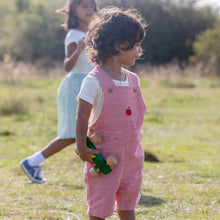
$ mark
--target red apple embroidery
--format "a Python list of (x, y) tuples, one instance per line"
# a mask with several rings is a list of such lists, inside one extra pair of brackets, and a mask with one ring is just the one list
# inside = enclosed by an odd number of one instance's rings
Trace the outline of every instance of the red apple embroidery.
[(126, 113), (125, 111), (126, 115), (130, 116), (131, 114), (132, 116), (132, 112), (129, 106), (127, 106)]

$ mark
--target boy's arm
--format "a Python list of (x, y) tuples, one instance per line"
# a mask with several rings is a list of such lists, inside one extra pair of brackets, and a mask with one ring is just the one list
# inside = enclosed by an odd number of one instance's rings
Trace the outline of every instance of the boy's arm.
[(88, 122), (90, 115), (92, 107), (93, 106), (89, 103), (81, 99), (79, 99), (76, 121), (76, 143), (80, 158), (84, 161), (89, 161), (87, 162), (93, 163), (92, 156), (93, 154), (97, 154), (100, 152), (97, 150), (93, 150), (87, 147), (87, 138)]

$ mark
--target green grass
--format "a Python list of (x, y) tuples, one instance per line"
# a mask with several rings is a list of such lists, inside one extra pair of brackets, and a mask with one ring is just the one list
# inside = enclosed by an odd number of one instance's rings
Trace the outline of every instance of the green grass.
[[(207, 219), (214, 220), (220, 219), (220, 113), (220, 79), (195, 79), (191, 81), (184, 79), (180, 79), (175, 83), (166, 82), (145, 77), (141, 82), (142, 91), (147, 107), (143, 128), (143, 138), (142, 142), (144, 150), (155, 154), (160, 159), (161, 163), (154, 163), (144, 162), (144, 175), (141, 193), (141, 199), (136, 211), (138, 220), (156, 219), (201, 220)], [(77, 157), (74, 153), (74, 146), (70, 146), (44, 163), (44, 176), (50, 180), (48, 185), (42, 185), (32, 184), (22, 172), (19, 166), (19, 161), (41, 149), (56, 136), (56, 93), (61, 79), (43, 78), (35, 78), (11, 83), (0, 80), (0, 169), (1, 173), (0, 186), (0, 219), (87, 219), (87, 208), (85, 186), (83, 179), (84, 164)], [(109, 219), (118, 219), (116, 212)]]

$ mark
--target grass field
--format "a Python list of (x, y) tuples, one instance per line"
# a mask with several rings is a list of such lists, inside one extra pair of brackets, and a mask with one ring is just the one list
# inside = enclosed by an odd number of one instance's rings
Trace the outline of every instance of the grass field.
[[(220, 79), (200, 78), (189, 78), (177, 77), (173, 79), (149, 77), (144, 77), (141, 81), (141, 87), (147, 107), (143, 128), (143, 138), (142, 142), (144, 150), (155, 154), (160, 159), (159, 163), (144, 162), (144, 177), (141, 192), (141, 199), (136, 211), (138, 220), (158, 219), (177, 220), (203, 220), (207, 219), (214, 220), (220, 219), (220, 110)], [(87, 219), (87, 207), (85, 195), (85, 185), (83, 181), (83, 171), (84, 165), (74, 153), (74, 146), (70, 146), (44, 163), (43, 175), (49, 179), (49, 185), (32, 184), (22, 172), (19, 166), (19, 161), (39, 150), (56, 136), (56, 92), (61, 78), (38, 77), (14, 80), (2, 77), (0, 81), (0, 171), (1, 175), (0, 184), (0, 219)], [(118, 219), (116, 211), (113, 216), (107, 219)]]

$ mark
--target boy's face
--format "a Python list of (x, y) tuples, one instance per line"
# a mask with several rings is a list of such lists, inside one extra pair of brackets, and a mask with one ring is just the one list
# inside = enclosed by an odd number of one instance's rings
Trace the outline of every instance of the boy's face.
[(137, 42), (131, 50), (124, 50), (120, 49), (120, 53), (117, 57), (123, 66), (124, 65), (128, 66), (132, 66), (134, 65), (136, 60), (139, 58), (142, 53), (142, 49), (140, 45), (140, 41), (138, 44)]
[(91, 22), (93, 17), (95, 13), (95, 5), (94, 0), (82, 0), (81, 3), (76, 6), (76, 8), (75, 13), (78, 18), (79, 22), (84, 22), (89, 23)]

